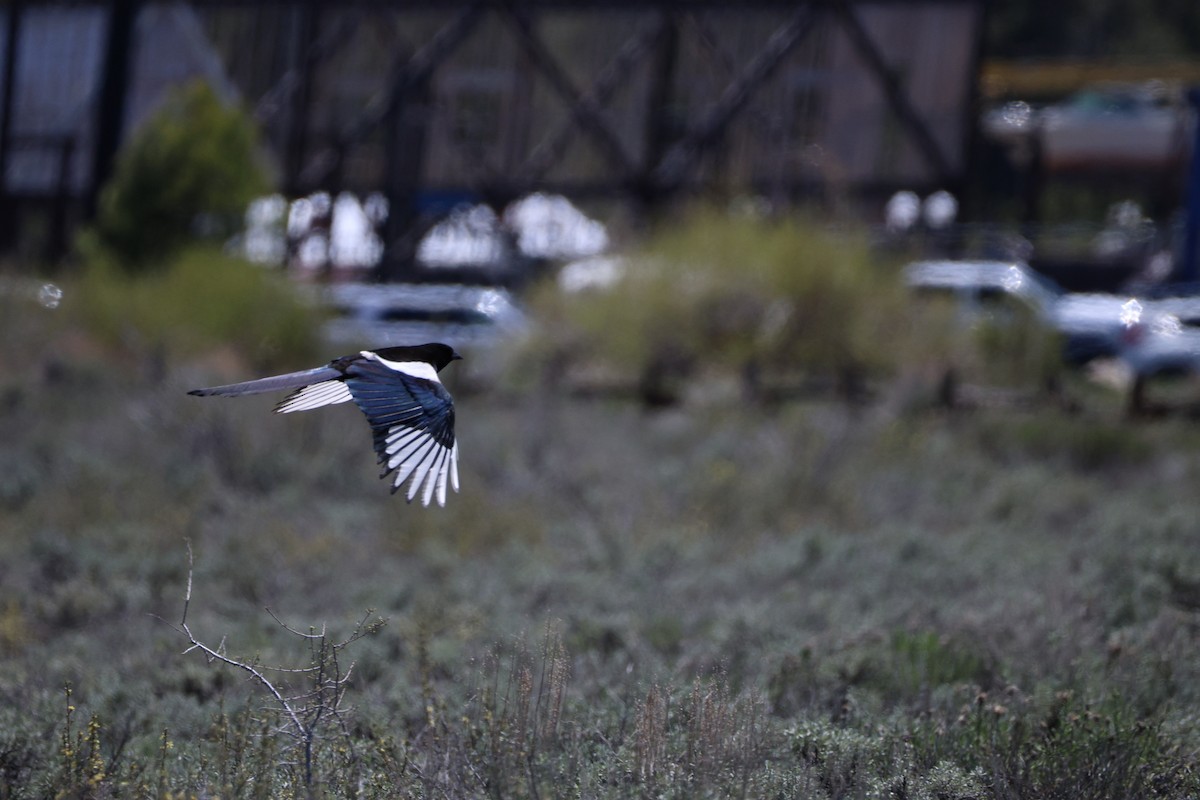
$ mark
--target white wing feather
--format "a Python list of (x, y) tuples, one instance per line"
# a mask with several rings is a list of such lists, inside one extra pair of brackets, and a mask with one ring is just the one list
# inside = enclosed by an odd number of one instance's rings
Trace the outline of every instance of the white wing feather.
[(279, 413), (287, 413), (310, 410), (324, 406), (352, 401), (351, 393), (345, 383), (339, 380), (331, 380), (313, 384), (298, 390), (279, 404), (275, 411)]

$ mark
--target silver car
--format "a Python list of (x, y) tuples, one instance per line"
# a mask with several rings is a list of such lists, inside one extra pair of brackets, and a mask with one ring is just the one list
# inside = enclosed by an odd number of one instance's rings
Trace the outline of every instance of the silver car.
[(1062, 335), (1064, 361), (1073, 364), (1082, 364), (1097, 358), (1120, 356), (1130, 332), (1127, 308), (1130, 298), (1098, 293), (1065, 293), (1056, 285), (1021, 262), (996, 260), (932, 260), (912, 263), (905, 268), (905, 281), (913, 291), (923, 294), (936, 293), (953, 295), (960, 303), (960, 312), (970, 317), (981, 315), (1001, 297), (1013, 298), (1025, 305), (1039, 321)]

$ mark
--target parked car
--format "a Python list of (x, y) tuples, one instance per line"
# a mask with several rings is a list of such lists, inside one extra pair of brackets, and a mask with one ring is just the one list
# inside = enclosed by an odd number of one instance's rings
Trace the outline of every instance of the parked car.
[(1048, 170), (1066, 170), (1099, 166), (1132, 168), (1183, 165), (1190, 139), (1187, 133), (1187, 115), (1181, 104), (1175, 103), (1161, 86), (1109, 84), (1091, 87), (1074, 94), (1063, 103), (1043, 109), (1039, 121), (1042, 164)]
[(1093, 293), (1063, 293), (1052, 283), (1020, 263), (997, 261), (933, 261), (913, 263), (906, 268), (905, 279), (916, 292), (948, 294), (958, 299), (960, 312), (970, 319), (986, 314), (998, 297), (1021, 302), (1038, 319), (1062, 334), (1064, 361), (1078, 365), (1092, 362), (1104, 366), (1095, 373), (1129, 390), (1131, 412), (1142, 413), (1153, 407), (1146, 399), (1148, 384), (1163, 376), (1200, 376), (1200, 296), (1143, 298)]
[[(1163, 375), (1180, 375), (1200, 372), (1200, 327), (1195, 326), (1198, 298), (1171, 298), (1161, 300), (1131, 301), (1121, 357), (1134, 377), (1147, 378)], [(1189, 316), (1181, 317), (1175, 311)]]
[(1144, 301), (1145, 306), (1158, 314), (1166, 314), (1173, 317), (1185, 328), (1200, 328), (1200, 295), (1188, 295), (1184, 296), (1160, 297)]
[(1039, 321), (1063, 335), (1063, 359), (1070, 364), (1082, 364), (1097, 358), (1119, 356), (1129, 329), (1125, 320), (1129, 298), (1097, 293), (1065, 293), (1054, 283), (1020, 262), (984, 260), (937, 260), (916, 262), (905, 268), (905, 279), (908, 286), (919, 294), (949, 294), (957, 299), (960, 313), (969, 318), (980, 317), (996, 306), (999, 298), (1013, 298), (1027, 307)]
[(1033, 144), (1039, 146), (1043, 168), (1050, 171), (1066, 171), (1097, 168), (1158, 169), (1182, 166), (1186, 161), (1191, 140), (1189, 112), (1179, 97), (1160, 81), (1142, 84), (1116, 83), (1097, 84), (1080, 90), (1060, 103), (1037, 109), (1022, 101), (1014, 101), (984, 114), (981, 125), (985, 134), (1009, 148), (1020, 161), (1027, 158)]
[(319, 290), (319, 302), (334, 314), (326, 326), (327, 337), (336, 341), (368, 341), (385, 345), (448, 339), (458, 342), (487, 340), (523, 328), (526, 318), (507, 291), (500, 288), (451, 284), (372, 284), (354, 282), (330, 285)]

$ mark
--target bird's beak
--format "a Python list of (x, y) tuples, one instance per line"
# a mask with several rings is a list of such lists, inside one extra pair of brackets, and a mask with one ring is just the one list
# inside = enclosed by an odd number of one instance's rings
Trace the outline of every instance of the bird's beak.
[(462, 356), (456, 352), (454, 352), (451, 357), (450, 361), (457, 360), (463, 360)]

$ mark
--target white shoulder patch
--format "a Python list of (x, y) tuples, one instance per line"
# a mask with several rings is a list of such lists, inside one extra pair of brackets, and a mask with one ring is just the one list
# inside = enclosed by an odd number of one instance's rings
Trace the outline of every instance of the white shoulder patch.
[(415, 361), (396, 362), (383, 358), (372, 352), (363, 350), (359, 353), (365, 358), (374, 360), (395, 371), (414, 377), (440, 383), (437, 372), (430, 363)]

